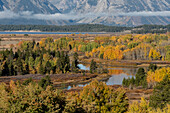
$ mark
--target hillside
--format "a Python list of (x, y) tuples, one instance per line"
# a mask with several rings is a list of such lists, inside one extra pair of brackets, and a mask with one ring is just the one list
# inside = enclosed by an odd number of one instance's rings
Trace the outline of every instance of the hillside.
[(1, 10), (8, 10), (12, 11), (16, 13), (23, 11), (30, 11), (34, 13), (38, 13), (36, 14), (40, 13), (47, 14), (59, 13), (60, 11), (52, 4), (47, 0), (1, 0), (0, 3), (0, 5), (1, 3), (3, 7), (2, 7), (3, 9)]
[[(169, 0), (142, 0), (48, 0), (52, 3), (56, 6), (57, 6), (59, 10), (63, 13), (75, 13), (78, 15), (85, 14), (87, 15), (80, 19), (75, 20), (78, 23), (88, 23), (99, 24), (114, 25), (118, 25), (133, 26), (147, 24), (156, 24), (163, 25), (170, 24), (170, 20), (169, 16), (170, 12), (168, 12), (168, 16), (161, 16), (157, 15), (158, 12), (162, 14), (163, 14), (163, 10), (164, 11), (170, 11), (170, 2)], [(88, 12), (91, 15), (89, 16), (94, 15), (96, 16), (91, 16), (94, 18), (89, 18)], [(140, 13), (135, 13), (138, 12)]]
[(73, 12), (82, 13), (97, 12), (95, 13), (102, 12), (113, 13), (128, 12), (132, 12), (137, 11), (135, 12), (148, 11), (170, 11), (170, 6), (169, 8), (170, 2), (169, 0), (133, 0), (48, 0), (52, 3), (57, 7), (58, 7), (59, 10), (64, 13)]
[(0, 24), (4, 24), (6, 25), (13, 24), (17, 25), (17, 24), (21, 25), (22, 24), (26, 25), (30, 24), (45, 25), (65, 25), (86, 24), (102, 24), (106, 25), (125, 26), (136, 26), (140, 25), (149, 24), (165, 25), (170, 24), (170, 1), (168, 0), (131, 0), (0, 0)]

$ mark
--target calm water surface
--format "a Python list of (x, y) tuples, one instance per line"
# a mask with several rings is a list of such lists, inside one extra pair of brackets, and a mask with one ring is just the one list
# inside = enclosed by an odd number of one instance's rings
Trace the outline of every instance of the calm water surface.
[(98, 32), (5, 32), (1, 31), (0, 34), (104, 34), (106, 33)]
[[(128, 77), (133, 78), (131, 77), (135, 76), (136, 73), (138, 68), (134, 68), (120, 67), (108, 67), (107, 69), (109, 70), (109, 74), (112, 75), (108, 80), (102, 81), (104, 82), (108, 85), (122, 85), (122, 82), (124, 78), (130, 78)], [(82, 64), (79, 64), (78, 67), (83, 70), (90, 70), (89, 66), (86, 66)], [(84, 87), (85, 86), (90, 83), (86, 83), (88, 84), (77, 84), (76, 86)], [(69, 86), (65, 89), (71, 89), (72, 87), (73, 86)]]

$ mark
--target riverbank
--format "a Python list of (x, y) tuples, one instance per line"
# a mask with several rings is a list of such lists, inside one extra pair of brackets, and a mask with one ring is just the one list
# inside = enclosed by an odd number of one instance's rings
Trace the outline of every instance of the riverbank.
[(143, 67), (148, 67), (151, 63), (156, 64), (157, 64), (158, 67), (168, 67), (170, 66), (170, 62), (166, 61), (160, 61), (144, 60), (107, 60), (96, 58), (85, 58), (84, 56), (80, 56), (79, 60), (80, 58), (80, 61), (78, 62), (85, 64), (90, 64), (91, 60), (93, 59), (95, 60), (97, 64), (101, 64), (106, 66), (119, 67), (132, 67), (136, 68)]
[[(141, 88), (131, 89), (124, 87), (123, 87), (120, 85), (110, 85), (109, 87), (113, 88), (115, 90), (119, 88), (122, 88), (126, 90), (126, 95), (128, 98), (129, 103), (138, 102), (142, 101), (141, 100), (141, 98), (145, 98), (147, 102), (148, 100), (149, 102), (150, 97), (153, 93), (153, 89), (145, 89)], [(75, 92), (79, 92), (83, 90), (83, 87), (74, 87), (74, 88), (67, 90), (62, 90), (66, 93)]]
[[(75, 74), (77, 73), (68, 73), (66, 74), (55, 74), (49, 75), (54, 86), (57, 88), (65, 89), (66, 88), (69, 86), (73, 86), (79, 84), (86, 84), (90, 82), (95, 79), (99, 80), (97, 81), (102, 81), (107, 79), (111, 76), (107, 74), (94, 74), (86, 73), (86, 75), (84, 75), (81, 73)], [(10, 84), (8, 83), (12, 80), (16, 82), (16, 81), (20, 81), (21, 83), (26, 80), (30, 78), (34, 79), (32, 80), (36, 82), (37, 82), (42, 79), (42, 78), (46, 76), (47, 75), (34, 74), (30, 74), (28, 75), (24, 75), (10, 76), (6, 76), (0, 77), (0, 82), (5, 82), (3, 83)]]

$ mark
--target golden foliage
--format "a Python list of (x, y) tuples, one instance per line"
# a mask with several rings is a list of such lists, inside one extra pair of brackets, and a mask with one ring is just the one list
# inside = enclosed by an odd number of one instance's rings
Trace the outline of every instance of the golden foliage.
[(149, 102), (147, 102), (142, 96), (140, 104), (139, 102), (135, 102), (131, 104), (130, 103), (129, 109), (127, 113), (169, 113), (170, 111), (170, 106), (168, 103), (167, 106), (165, 108), (161, 109), (159, 108), (155, 109), (151, 107), (149, 107)]
[(170, 78), (170, 67), (164, 68), (166, 67), (159, 69), (158, 68), (155, 72), (151, 71), (148, 71), (147, 74), (147, 82), (151, 84), (154, 84), (158, 82), (162, 81), (165, 76), (168, 75), (169, 80)]

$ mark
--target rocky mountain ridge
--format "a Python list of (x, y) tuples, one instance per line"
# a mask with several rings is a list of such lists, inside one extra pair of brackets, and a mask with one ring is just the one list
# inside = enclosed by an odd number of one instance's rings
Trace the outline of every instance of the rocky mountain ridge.
[(170, 11), (170, 0), (48, 0), (57, 7), (60, 11), (64, 13), (73, 12), (81, 13), (94, 12), (111, 12), (109, 13), (118, 12), (132, 12), (137, 11), (135, 12), (148, 11)]
[(17, 13), (23, 11), (28, 11), (39, 14), (39, 13), (48, 14), (60, 13), (60, 11), (52, 4), (47, 0), (0, 0), (0, 2), (2, 9), (0, 7), (1, 11), (5, 10), (9, 10), (14, 12)]
[[(154, 24), (165, 25), (170, 24), (170, 0), (0, 0), (0, 11), (10, 10), (11, 11), (17, 14), (23, 11), (26, 11), (31, 12), (34, 14), (41, 14), (36, 16), (39, 20), (32, 18), (24, 18), (22, 23), (22, 18), (13, 18), (9, 19), (9, 18), (5, 19), (0, 17), (0, 24), (30, 24), (30, 23), (59, 25), (82, 24), (102, 24), (109, 25), (130, 26), (134, 26), (146, 24)], [(41, 16), (46, 19), (45, 20), (41, 19)], [(158, 14), (163, 14), (163, 17), (162, 15)], [(60, 14), (62, 15), (57, 15)], [(49, 19), (52, 18), (51, 20)]]

